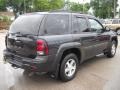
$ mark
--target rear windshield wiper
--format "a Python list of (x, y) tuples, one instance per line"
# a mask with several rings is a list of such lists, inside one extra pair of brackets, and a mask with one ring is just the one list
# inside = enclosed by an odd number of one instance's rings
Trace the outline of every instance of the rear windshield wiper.
[(29, 34), (17, 34), (16, 37), (31, 37), (33, 35)]
[(22, 34), (21, 32), (18, 32), (14, 33), (9, 33), (15, 35), (17, 37), (26, 37), (33, 38), (33, 35), (31, 34)]

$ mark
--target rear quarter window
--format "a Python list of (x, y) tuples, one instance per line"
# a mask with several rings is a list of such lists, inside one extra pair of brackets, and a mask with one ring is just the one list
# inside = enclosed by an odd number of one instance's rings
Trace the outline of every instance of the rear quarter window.
[(45, 21), (44, 30), (44, 34), (47, 35), (56, 35), (67, 34), (69, 30), (69, 15), (54, 14), (49, 14), (49, 16), (48, 14)]

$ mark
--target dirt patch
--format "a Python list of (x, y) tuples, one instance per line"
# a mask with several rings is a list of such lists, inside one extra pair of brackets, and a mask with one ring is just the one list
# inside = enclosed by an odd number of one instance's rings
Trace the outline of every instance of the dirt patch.
[(7, 29), (9, 28), (10, 23), (6, 22), (0, 21), (0, 30)]

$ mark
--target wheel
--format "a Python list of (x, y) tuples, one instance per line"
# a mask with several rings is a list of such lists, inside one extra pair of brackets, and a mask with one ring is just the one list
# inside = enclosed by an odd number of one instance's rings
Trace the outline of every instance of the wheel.
[(62, 61), (60, 68), (60, 79), (65, 82), (72, 80), (75, 76), (77, 72), (78, 66), (78, 59), (76, 55), (74, 54), (69, 54), (65, 56)]
[(118, 29), (117, 32), (118, 35), (120, 35), (120, 29)]
[(105, 53), (106, 56), (110, 58), (114, 57), (116, 53), (117, 44), (116, 41), (113, 40), (111, 43), (111, 45), (108, 51), (108, 52)]

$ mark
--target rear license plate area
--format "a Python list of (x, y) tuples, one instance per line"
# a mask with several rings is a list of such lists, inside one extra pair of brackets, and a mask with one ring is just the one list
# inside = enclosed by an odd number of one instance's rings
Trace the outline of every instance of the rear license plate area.
[(22, 65), (22, 58), (21, 58), (17, 56), (11, 55), (6, 57), (5, 56), (5, 61), (10, 62), (8, 63), (14, 64), (21, 67)]
[(12, 59), (15, 64), (22, 66), (22, 58), (21, 58), (17, 56), (13, 56)]

